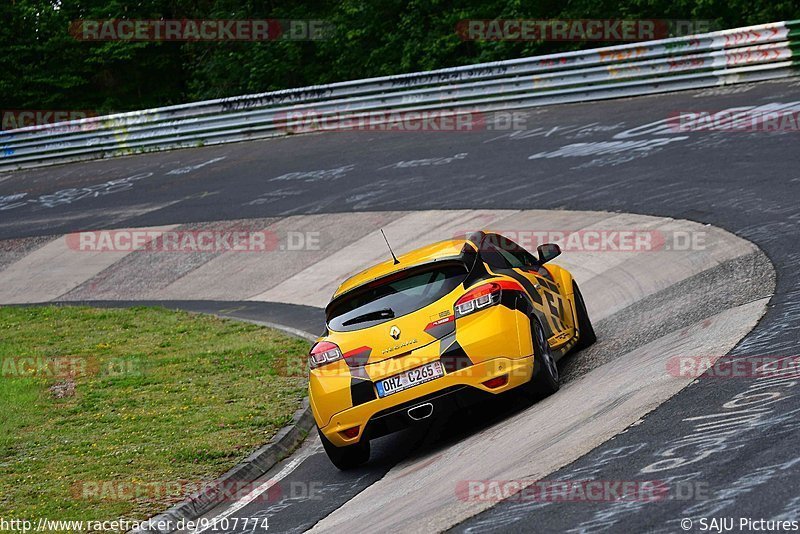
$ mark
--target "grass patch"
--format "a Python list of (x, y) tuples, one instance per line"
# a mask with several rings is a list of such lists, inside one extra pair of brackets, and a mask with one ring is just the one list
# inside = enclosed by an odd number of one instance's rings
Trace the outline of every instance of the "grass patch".
[(166, 508), (183, 496), (158, 489), (171, 482), (200, 483), (214, 479), (271, 437), (288, 422), (304, 396), (307, 381), (304, 366), (309, 343), (254, 325), (156, 308), (98, 309), (83, 307), (0, 307), (0, 517), (92, 520), (143, 519)]

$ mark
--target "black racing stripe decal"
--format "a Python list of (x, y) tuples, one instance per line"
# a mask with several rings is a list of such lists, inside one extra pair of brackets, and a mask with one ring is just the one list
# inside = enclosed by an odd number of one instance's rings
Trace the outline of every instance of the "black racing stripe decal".
[(440, 340), (439, 351), (440, 355), (444, 353), (447, 348), (455, 341), (455, 333), (451, 333), (453, 334), (448, 335)]
[(354, 407), (376, 399), (375, 390), (374, 392), (373, 383), (369, 380), (360, 380), (356, 378), (351, 378), (350, 388), (352, 400), (352, 404)]
[(507, 290), (502, 290), (501, 296), (500, 305), (515, 311), (518, 308), (519, 292), (516, 292)]
[[(440, 359), (447, 373), (451, 373), (473, 365), (473, 363), (459, 343), (455, 339), (455, 335), (443, 339), (440, 347), (444, 349), (440, 353)], [(447, 340), (453, 341), (444, 348)]]
[(363, 372), (363, 366), (366, 365), (371, 354), (371, 348), (367, 347), (363, 347), (355, 350), (358, 352), (351, 351), (344, 354), (345, 360), (351, 370), (361, 368)]
[(533, 307), (532, 303), (528, 297), (524, 297), (520, 294), (521, 298), (518, 300), (518, 304), (517, 309), (527, 316), (529, 316), (533, 311)]
[(479, 257), (475, 262), (475, 264), (472, 270), (462, 284), (464, 289), (466, 289), (476, 283), (476, 282), (488, 280), (495, 278), (496, 277), (487, 271), (483, 262)]
[(495, 269), (500, 274), (506, 275), (514, 279), (521, 284), (528, 294), (531, 299), (538, 304), (542, 306), (543, 302), (541, 296), (530, 281), (524, 276), (511, 269)]
[(517, 310), (529, 316), (533, 309), (530, 299), (524, 291), (506, 289), (502, 289), (500, 305), (513, 310)]
[[(536, 290), (531, 282), (524, 276), (511, 269), (493, 269), (499, 274), (503, 274), (512, 278), (521, 284), (526, 291), (528, 298), (540, 306), (544, 306), (542, 295)], [(528, 314), (529, 317), (536, 316), (542, 325), (548, 338), (553, 336), (555, 333), (549, 322), (544, 315), (539, 312), (530, 304), (531, 308)]]
[[(563, 313), (563, 308), (559, 312), (560, 303), (561, 299), (552, 293), (549, 292), (544, 295), (546, 295), (548, 307), (554, 323), (555, 327), (558, 331), (562, 331), (564, 328), (561, 318), (561, 313)], [(559, 300), (559, 307), (557, 307), (555, 301), (556, 299)]]
[(542, 281), (547, 288), (554, 292), (559, 293), (559, 290), (557, 286), (553, 283), (548, 280), (544, 279), (542, 279)]
[(350, 392), (351, 391), (352, 406), (357, 406), (375, 399), (376, 397), (372, 383), (366, 371), (365, 366), (369, 359), (371, 352), (371, 348), (365, 347), (361, 350), (357, 349), (357, 352), (348, 352), (345, 359), (351, 374)]
[(554, 303), (555, 297), (551, 294), (547, 294), (547, 303), (552, 316), (558, 316), (559, 314), (558, 308), (555, 305), (555, 301)]

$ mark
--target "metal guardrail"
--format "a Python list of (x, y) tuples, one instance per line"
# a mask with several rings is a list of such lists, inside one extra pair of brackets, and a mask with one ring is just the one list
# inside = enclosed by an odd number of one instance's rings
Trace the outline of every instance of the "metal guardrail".
[(291, 132), (293, 115), (311, 113), (321, 117), (333, 113), (340, 121), (389, 112), (431, 112), (456, 113), (508, 110), (555, 104), (624, 97), (780, 78), (796, 75), (800, 66), (800, 21), (788, 21), (682, 37), (407, 74), (359, 80), (186, 104), (24, 128), (0, 132), (0, 171), (180, 148), (210, 145), (284, 135)]

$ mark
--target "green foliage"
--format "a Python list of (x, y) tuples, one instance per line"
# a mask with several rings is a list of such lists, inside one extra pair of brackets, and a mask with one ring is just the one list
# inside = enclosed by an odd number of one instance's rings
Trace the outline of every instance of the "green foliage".
[[(712, 20), (719, 29), (800, 18), (800, 4), (795, 0), (467, 0), (343, 0), (295, 1), (259, 0), (140, 0), (131, 3), (120, 0), (6, 0), (0, 3), (0, 14), (5, 23), (0, 29), (0, 92), (4, 109), (40, 109), (93, 110), (101, 113), (139, 109), (249, 93), (527, 56), (600, 45), (596, 43), (520, 42), (469, 42), (460, 40), (454, 31), (459, 20), (506, 18), (647, 18)], [(331, 22), (335, 30), (325, 41), (200, 42), (80, 42), (68, 33), (70, 20), (111, 18), (148, 19), (216, 18), (233, 19), (271, 18), (284, 19), (321, 19)]]

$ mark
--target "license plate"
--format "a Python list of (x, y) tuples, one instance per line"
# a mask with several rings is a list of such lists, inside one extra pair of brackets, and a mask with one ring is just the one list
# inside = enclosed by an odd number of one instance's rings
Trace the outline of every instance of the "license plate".
[(379, 397), (384, 397), (444, 376), (444, 373), (441, 362), (437, 361), (404, 372), (394, 376), (378, 381), (376, 385)]

